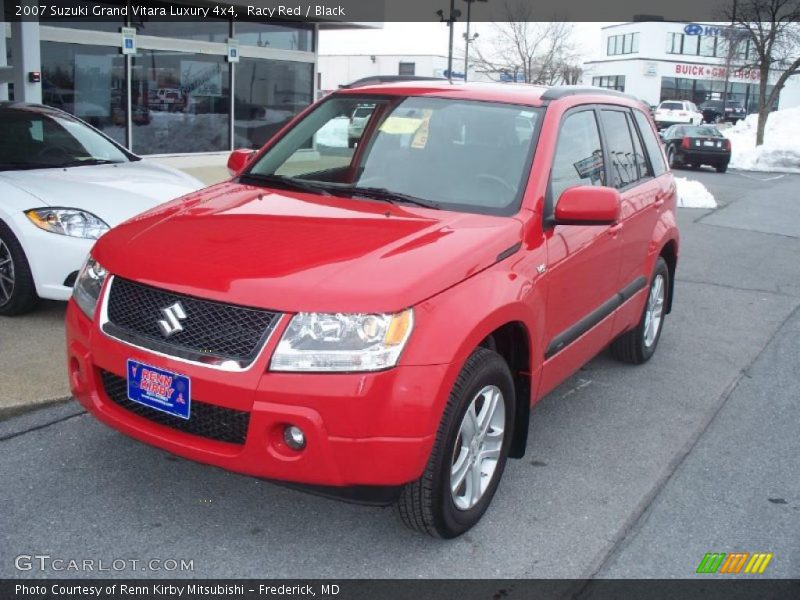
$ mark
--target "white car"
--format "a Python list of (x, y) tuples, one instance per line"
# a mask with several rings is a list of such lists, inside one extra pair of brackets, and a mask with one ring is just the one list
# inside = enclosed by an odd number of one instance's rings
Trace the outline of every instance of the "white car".
[(694, 103), (688, 101), (676, 100), (670, 101), (662, 101), (658, 106), (654, 114), (654, 119), (657, 126), (660, 129), (679, 124), (698, 125), (702, 124), (704, 119), (702, 113)]
[(375, 104), (365, 104), (357, 106), (350, 117), (348, 128), (348, 147), (353, 148), (361, 137), (368, 121), (374, 110)]
[(132, 154), (104, 135), (68, 113), (49, 107), (19, 103), (0, 103), (0, 260), (0, 315), (17, 315), (32, 309), (39, 298), (68, 300), (79, 270), (96, 239), (112, 227), (154, 206), (204, 187), (200, 181), (179, 171), (144, 160)]

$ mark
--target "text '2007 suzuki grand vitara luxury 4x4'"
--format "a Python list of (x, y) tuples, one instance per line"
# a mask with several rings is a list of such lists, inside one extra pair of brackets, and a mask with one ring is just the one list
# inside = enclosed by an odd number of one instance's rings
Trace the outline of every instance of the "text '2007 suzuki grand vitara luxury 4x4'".
[[(414, 529), (444, 537), (458, 536), (478, 522), (496, 492), (507, 458), (524, 454), (531, 406), (606, 346), (622, 361), (642, 364), (654, 354), (669, 307), (678, 253), (675, 187), (646, 108), (633, 98), (599, 89), (409, 81), (340, 90), (307, 109), (257, 152), (235, 151), (230, 158), (231, 179), (158, 207), (115, 228), (99, 240), (78, 279), (67, 316), (69, 374), (74, 395), (96, 418), (134, 438), (192, 460), (366, 502), (398, 505), (403, 520)], [(348, 139), (350, 116), (364, 106), (371, 108), (356, 143)]]

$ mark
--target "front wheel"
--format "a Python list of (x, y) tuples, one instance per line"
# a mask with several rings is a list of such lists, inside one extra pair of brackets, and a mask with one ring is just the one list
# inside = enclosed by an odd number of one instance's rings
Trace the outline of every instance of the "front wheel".
[(641, 364), (648, 361), (655, 353), (661, 334), (666, 309), (670, 277), (669, 269), (663, 257), (658, 257), (650, 284), (648, 297), (640, 320), (637, 327), (620, 335), (611, 345), (612, 355), (620, 361), (632, 364)]
[(508, 455), (514, 426), (515, 400), (513, 379), (506, 361), (494, 351), (478, 347), (467, 360), (453, 387), (425, 470), (421, 478), (405, 486), (397, 505), (400, 518), (411, 529), (437, 537), (452, 538), (464, 533), (478, 522), (488, 507), (497, 489)]
[(37, 305), (38, 301), (33, 279), (25, 253), (15, 235), (4, 223), (0, 220), (0, 316), (10, 316), (19, 315), (30, 311)]

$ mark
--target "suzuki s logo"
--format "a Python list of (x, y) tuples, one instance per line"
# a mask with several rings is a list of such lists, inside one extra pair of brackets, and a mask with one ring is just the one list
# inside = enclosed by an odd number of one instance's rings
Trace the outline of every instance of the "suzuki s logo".
[(166, 318), (158, 321), (159, 326), (163, 335), (167, 337), (184, 329), (181, 323), (181, 321), (187, 318), (184, 308), (181, 303), (178, 301), (161, 311)]

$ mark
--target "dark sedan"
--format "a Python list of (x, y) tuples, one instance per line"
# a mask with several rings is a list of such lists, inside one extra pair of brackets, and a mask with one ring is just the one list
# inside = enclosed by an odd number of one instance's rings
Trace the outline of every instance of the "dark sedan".
[(670, 167), (689, 166), (693, 168), (698, 168), (702, 165), (712, 165), (719, 173), (724, 173), (727, 169), (731, 155), (731, 141), (724, 137), (716, 127), (711, 125), (691, 126), (676, 125), (665, 130), (662, 135)]
[(740, 120), (746, 118), (746, 111), (744, 105), (740, 102), (730, 100), (726, 103), (721, 100), (710, 100), (699, 106), (705, 123), (719, 123), (725, 121), (730, 122), (734, 124)]

